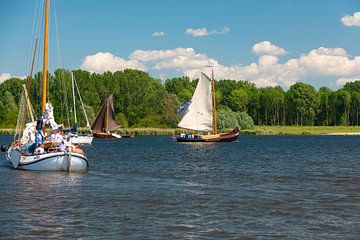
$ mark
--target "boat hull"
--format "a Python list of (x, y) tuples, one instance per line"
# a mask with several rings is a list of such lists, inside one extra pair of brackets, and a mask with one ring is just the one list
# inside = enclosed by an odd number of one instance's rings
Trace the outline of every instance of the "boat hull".
[(237, 140), (240, 133), (240, 131), (236, 128), (231, 132), (226, 134), (210, 135), (206, 135), (191, 137), (187, 137), (190, 135), (178, 135), (176, 136), (176, 140), (179, 142), (233, 142)]
[(121, 135), (114, 133), (108, 133), (97, 132), (93, 133), (93, 136), (97, 138), (122, 138)]
[(61, 152), (48, 153), (36, 155), (31, 155), (29, 156), (23, 155), (19, 158), (14, 159), (21, 153), (18, 150), (11, 147), (7, 152), (6, 156), (10, 163), (13, 168), (26, 170), (41, 171), (66, 171), (70, 172), (75, 171), (87, 171), (89, 164), (87, 159), (84, 155), (79, 153)]
[(93, 137), (91, 136), (74, 136), (72, 137), (71, 138), (71, 143), (74, 144), (84, 144), (91, 145), (93, 140)]

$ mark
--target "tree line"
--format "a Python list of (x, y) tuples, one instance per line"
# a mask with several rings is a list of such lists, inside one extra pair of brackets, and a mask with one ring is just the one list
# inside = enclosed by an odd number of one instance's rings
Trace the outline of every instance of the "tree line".
[[(234, 127), (238, 125), (243, 128), (251, 128), (255, 125), (314, 125), (325, 126), (348, 125), (359, 125), (360, 95), (360, 81), (348, 83), (338, 90), (334, 91), (326, 87), (322, 87), (318, 90), (308, 84), (300, 82), (294, 84), (286, 91), (279, 86), (258, 88), (255, 84), (247, 81), (220, 80), (215, 83), (218, 112), (218, 124), (220, 129)], [(162, 82), (143, 71), (127, 69), (123, 71), (107, 72), (100, 74), (79, 70), (73, 71), (78, 86), (90, 121), (94, 119), (102, 104), (109, 94), (113, 94), (117, 122), (124, 127), (176, 127), (180, 119), (177, 113), (178, 107), (184, 102), (191, 99), (198, 80), (191, 80), (187, 77), (172, 78)], [(63, 69), (57, 69), (53, 74), (49, 73), (48, 90), (48, 98), (55, 109), (54, 113), (56, 121), (70, 126), (74, 121), (71, 81), (70, 71)], [(25, 81), (17, 78), (11, 78), (0, 85), (0, 127), (6, 128), (15, 127), (23, 88)], [(30, 90), (30, 99), (36, 113), (41, 113), (41, 85), (42, 73), (38, 72), (33, 78)], [(81, 112), (80, 101), (76, 99), (77, 110), (80, 117), (80, 125), (85, 126), (85, 120)]]

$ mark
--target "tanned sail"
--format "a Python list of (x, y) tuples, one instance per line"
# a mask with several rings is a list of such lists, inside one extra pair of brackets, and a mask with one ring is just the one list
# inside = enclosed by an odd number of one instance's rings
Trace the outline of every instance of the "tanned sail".
[(115, 130), (120, 127), (115, 121), (115, 113), (113, 103), (113, 95), (111, 94), (107, 99), (103, 105), (101, 109), (91, 127), (92, 130), (96, 132), (106, 132)]

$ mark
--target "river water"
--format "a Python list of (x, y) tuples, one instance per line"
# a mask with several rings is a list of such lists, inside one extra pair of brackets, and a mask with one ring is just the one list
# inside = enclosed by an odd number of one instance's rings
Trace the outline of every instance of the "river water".
[[(132, 139), (96, 139), (91, 147), (85, 148), (91, 165), (88, 173), (34, 172), (10, 169), (2, 153), (0, 160), (0, 239), (36, 239), (43, 238), (94, 239), (282, 239), (360, 239), (360, 137), (342, 136), (240, 136), (238, 143), (176, 143), (172, 137), (136, 137)], [(12, 137), (1, 136), (0, 144), (9, 142)]]

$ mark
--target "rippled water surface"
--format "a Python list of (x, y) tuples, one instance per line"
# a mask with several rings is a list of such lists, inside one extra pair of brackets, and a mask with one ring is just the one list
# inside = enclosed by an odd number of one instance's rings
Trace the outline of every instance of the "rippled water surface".
[[(206, 144), (202, 143), (177, 143), (170, 137), (136, 137), (132, 139), (106, 140), (96, 139), (93, 146), (86, 148), (91, 167), (88, 173), (33, 172), (10, 169), (2, 153), (0, 160), (0, 239), (59, 238), (82, 239), (267, 239), (272, 238), (295, 239), (359, 239), (360, 233), (360, 137), (322, 136), (241, 136), (237, 143)], [(11, 137), (0, 137), (1, 144), (9, 142)]]

